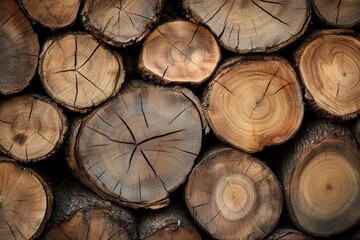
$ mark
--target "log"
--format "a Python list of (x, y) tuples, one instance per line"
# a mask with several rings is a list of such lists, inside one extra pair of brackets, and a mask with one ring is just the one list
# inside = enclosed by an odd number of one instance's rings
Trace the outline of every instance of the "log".
[(332, 1), (324, 0), (312, 0), (311, 2), (317, 16), (323, 21), (332, 26), (340, 28), (350, 28), (360, 23), (360, 2), (351, 0)]
[(33, 30), (30, 23), (14, 0), (1, 0), (0, 3), (0, 78), (0, 94), (8, 95), (22, 91), (29, 83), (35, 73), (38, 62), (39, 44), (37, 36)]
[(279, 162), (281, 171), (280, 174), (284, 188), (288, 213), (294, 224), (303, 231), (315, 236), (329, 236), (343, 232), (360, 222), (360, 177), (360, 149), (351, 131), (343, 125), (318, 120), (307, 123), (299, 133), (298, 137), (294, 143), (288, 147), (284, 155)]
[(153, 25), (159, 20), (162, 9), (164, 5), (164, 0), (148, 0), (128, 1), (122, 0), (118, 1), (112, 0), (86, 0), (84, 6), (82, 13), (82, 20), (86, 29), (92, 33), (95, 36), (111, 45), (119, 47), (123, 47), (134, 44), (138, 42), (148, 35)]
[(77, 32), (79, 33), (67, 33), (58, 37), (54, 37), (45, 43), (44, 48), (40, 56), (39, 67), (39, 73), (41, 81), (47, 93), (57, 102), (63, 106), (73, 111), (80, 112), (86, 112), (113, 96), (117, 94), (125, 78), (125, 72), (120, 54), (107, 48), (90, 35), (85, 33)]
[(182, 239), (191, 240), (202, 240), (201, 236), (185, 214), (184, 209), (182, 209), (180, 205), (171, 205), (167, 207), (156, 211), (144, 214), (141, 218), (138, 226), (139, 232), (139, 240), (156, 240), (161, 239), (184, 240)]
[(52, 209), (53, 196), (50, 188), (40, 176), (29, 168), (22, 167), (13, 160), (5, 157), (0, 157), (0, 239), (4, 240), (13, 239), (36, 239), (41, 233)]
[(248, 154), (241, 151), (227, 147), (209, 149), (200, 159), (200, 163), (194, 168), (189, 177), (185, 187), (185, 202), (194, 220), (212, 237), (218, 239), (261, 239), (272, 231), (279, 219), (283, 202), (281, 185), (273, 173), (264, 163)]
[(42, 160), (47, 158), (56, 152), (62, 144), (68, 128), (67, 119), (60, 107), (46, 97), (34, 94), (29, 94), (6, 99), (0, 103), (0, 127), (1, 131), (0, 146), (1, 151), (15, 159), (22, 162), (33, 162)]
[(309, 236), (297, 230), (290, 228), (280, 228), (278, 229), (277, 229), (272, 233), (268, 236), (265, 238), (268, 240), (311, 240), (313, 239)]
[(103, 200), (79, 183), (70, 177), (60, 184), (56, 186), (54, 193), (55, 201), (55, 206), (45, 230), (42, 239), (47, 240), (79, 239), (103, 239), (126, 240), (133, 240), (137, 239), (137, 233), (135, 219), (132, 213), (128, 210), (108, 201)]
[(192, 167), (193, 163), (201, 148), (202, 128), (206, 124), (202, 121), (200, 103), (190, 90), (182, 88), (168, 88), (137, 82), (131, 82), (118, 96), (75, 124), (70, 138), (69, 159), (69, 165), (75, 175), (83, 182), (104, 198), (117, 202), (123, 205), (135, 208), (141, 207), (157, 209), (167, 205), (169, 201), (169, 193), (177, 189), (185, 180)]
[(355, 135), (360, 146), (360, 118), (356, 121), (355, 126)]
[(217, 36), (219, 41), (225, 49), (239, 53), (260, 52), (272, 52), (281, 48), (294, 41), (305, 32), (310, 20), (310, 2), (307, 0), (302, 1), (294, 0), (285, 1), (245, 0), (222, 1), (210, 0), (182, 0), (183, 4), (188, 16), (191, 20), (205, 24)]
[(250, 153), (261, 151), (264, 147), (285, 142), (295, 134), (300, 126), (303, 118), (304, 110), (302, 99), (302, 95), (296, 75), (290, 64), (280, 57), (270, 56), (259, 57), (240, 57), (229, 60), (220, 67), (204, 92), (204, 96), (203, 103), (206, 117), (215, 135), (223, 141), (235, 147)]
[(340, 120), (348, 120), (354, 118), (359, 114), (360, 110), (359, 100), (360, 96), (360, 86), (358, 83), (360, 71), (359, 60), (360, 62), (360, 41), (359, 34), (353, 31), (337, 29), (338, 30), (324, 30), (313, 34), (309, 40), (304, 42), (298, 50), (296, 54), (297, 62), (302, 81), (306, 90), (305, 96), (308, 100), (310, 106), (322, 115)]
[(202, 26), (185, 20), (172, 20), (159, 26), (148, 36), (143, 44), (141, 53), (139, 59), (139, 69), (144, 78), (164, 83), (189, 83), (194, 85), (198, 85), (208, 79), (214, 72), (221, 57), (221, 51), (216, 40), (208, 29)]
[(26, 14), (30, 19), (44, 27), (54, 30), (66, 27), (73, 24), (75, 22), (80, 5), (81, 1), (79, 0), (69, 0), (65, 1), (57, 0), (49, 0), (45, 1), (41, 0), (18, 0), (20, 5)]

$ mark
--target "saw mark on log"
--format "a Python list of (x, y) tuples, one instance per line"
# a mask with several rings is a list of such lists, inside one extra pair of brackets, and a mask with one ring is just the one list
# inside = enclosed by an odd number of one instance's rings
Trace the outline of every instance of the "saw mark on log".
[(140, 150), (141, 153), (148, 165), (151, 169), (156, 178), (159, 179), (159, 180), (162, 184), (165, 191), (167, 191), (166, 186), (162, 179), (157, 175), (156, 171), (145, 154), (143, 151), (144, 150)]
[(336, 24), (338, 24), (338, 19), (341, 8), (341, 6), (340, 8), (342, 0), (339, 0), (338, 4), (337, 5), (337, 13), (336, 20)]
[(14, 142), (12, 142), (9, 149), (6, 151), (6, 154), (8, 154), (11, 150), (14, 144)]
[(272, 14), (264, 8), (262, 7), (253, 0), (251, 0), (252, 3), (260, 9), (266, 13), (270, 16), (278, 21), (283, 24), (287, 25), (289, 27), (291, 26), (287, 23), (278, 18)]
[(218, 84), (228, 91), (229, 92), (234, 96), (236, 97), (236, 95), (228, 88), (223, 84), (215, 80), (213, 81)]
[(337, 97), (338, 97), (340, 86), (340, 82), (339, 82), (337, 87), (336, 96)]
[(136, 145), (133, 150), (130, 157), (128, 165), (127, 173), (128, 173), (131, 167), (131, 165), (133, 158), (138, 146)]
[(168, 136), (174, 134), (187, 130), (185, 129), (182, 129), (173, 131), (167, 133), (154, 136), (153, 136), (142, 141), (137, 144), (140, 145), (149, 141), (160, 138)]
[(183, 113), (192, 105), (189, 105), (186, 107), (179, 113), (170, 121), (168, 125), (170, 125)]
[(206, 202), (204, 203), (203, 203), (192, 206), (193, 209), (204, 206), (210, 204), (210, 202)]
[(15, 240), (16, 239), (17, 239), (15, 234), (12, 228), (11, 227), (11, 226), (7, 221), (5, 218), (4, 220), (6, 224), (9, 228)]
[(134, 135), (132, 130), (131, 129), (121, 116), (117, 113), (115, 111), (115, 113), (117, 116), (122, 122), (125, 126), (129, 132), (134, 142), (135, 145), (137, 141), (136, 140), (135, 135)]
[(288, 83), (284, 85), (277, 90), (271, 95), (273, 95), (277, 94), (277, 93), (286, 87), (294, 84), (295, 83), (291, 82), (289, 83)]
[(171, 147), (169, 148), (173, 148), (182, 152), (196, 156), (198, 156), (198, 154), (185, 150), (175, 147)]
[(109, 161), (110, 162), (112, 163), (114, 160), (119, 159), (119, 158), (128, 154), (132, 152), (133, 151), (131, 151), (118, 155)]
[(235, 2), (234, 0), (231, 5), (224, 21), (224, 25), (222, 30), (220, 34), (219, 33), (219, 38), (221, 39), (223, 34), (224, 34), (227, 24), (227, 20), (229, 15), (233, 8), (233, 6)]
[(17, 15), (17, 13), (15, 10), (12, 15), (2, 23), (1, 23), (0, 27), (4, 26), (4, 25), (10, 21), (11, 19), (12, 18)]
[(272, 1), (266, 0), (260, 0), (261, 2), (273, 4), (284, 5), (283, 3), (279, 2)]
[[(205, 21), (205, 25), (206, 24), (216, 16), (221, 10), (228, 2), (228, 0), (226, 0), (225, 3), (223, 3), (220, 7), (209, 19)], [(204, 20), (206, 18), (208, 14), (205, 16), (204, 15)]]
[(75, 70), (77, 70), (81, 69), (93, 56), (99, 48), (101, 46), (99, 42), (98, 44), (90, 55), (82, 65)]
[(225, 206), (223, 206), (222, 209), (218, 210), (214, 217), (212, 217), (207, 223), (206, 221), (206, 225), (207, 225), (215, 219), (220, 213)]
[(34, 102), (34, 98), (31, 103), (30, 111), (28, 117), (28, 122), (30, 122), (32, 113), (33, 112)]
[(107, 97), (106, 93), (101, 89), (92, 81), (89, 79), (79, 71), (77, 69), (76, 72), (80, 74), (83, 78), (89, 82), (96, 88), (105, 96)]
[(111, 138), (107, 135), (106, 134), (99, 131), (98, 130), (88, 126), (84, 126), (87, 128), (105, 137), (111, 141), (116, 142), (122, 144), (134, 145), (134, 143), (121, 141), (114, 139)]
[(92, 168), (101, 162), (98, 161), (96, 162), (87, 168), (86, 171), (90, 170)]
[(57, 44), (60, 48), (63, 53), (63, 56), (65, 57), (66, 61), (68, 59), (64, 56), (66, 56), (66, 54), (64, 50), (60, 44), (59, 41), (56, 41)]
[(75, 95), (73, 104), (74, 108), (76, 106), (76, 102), (78, 97), (78, 81), (77, 74), (75, 74)]
[(0, 119), (0, 122), (8, 124), (12, 124), (12, 122), (10, 122), (3, 120)]
[(104, 123), (112, 128), (116, 129), (113, 125), (108, 122), (100, 115), (96, 112), (95, 115), (101, 119)]
[(147, 120), (143, 107), (143, 101), (141, 93), (139, 93), (140, 101), (140, 105), (142, 114), (147, 128), (149, 128)]
[(25, 148), (25, 157), (27, 162), (29, 162), (28, 153), (28, 149), (26, 145)]
[(200, 26), (199, 24), (198, 24), (189, 42), (187, 45), (190, 45), (194, 38)]
[(102, 175), (106, 173), (107, 171), (107, 169), (106, 169), (98, 176), (97, 177), (95, 181), (98, 182)]
[(167, 66), (163, 72), (162, 77), (163, 79), (169, 67), (169, 65), (167, 65)]
[(267, 93), (270, 86), (273, 80), (277, 74), (279, 70), (279, 67), (278, 67), (274, 74), (273, 74), (266, 87), (264, 93), (263, 93), (261, 98), (259, 99), (261, 100), (257, 100), (255, 106), (253, 110), (255, 110), (259, 105), (261, 101), (265, 98), (266, 94)]
[(77, 35), (74, 35), (75, 48), (74, 51), (74, 69), (77, 69), (77, 53), (78, 49), (77, 40)]
[(133, 21), (130, 15), (124, 10), (123, 10), (126, 15), (129, 19), (133, 27), (134, 28), (138, 31), (140, 31), (140, 28), (139, 30)]

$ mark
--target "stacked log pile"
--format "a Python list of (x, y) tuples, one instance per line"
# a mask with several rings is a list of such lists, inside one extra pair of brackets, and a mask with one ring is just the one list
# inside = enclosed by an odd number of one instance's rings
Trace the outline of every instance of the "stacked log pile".
[(221, 0), (136, 0), (67, 0), (1, 0), (0, 5), (0, 240), (17, 239), (323, 239), (359, 239), (360, 222), (360, 1), (294, 0)]

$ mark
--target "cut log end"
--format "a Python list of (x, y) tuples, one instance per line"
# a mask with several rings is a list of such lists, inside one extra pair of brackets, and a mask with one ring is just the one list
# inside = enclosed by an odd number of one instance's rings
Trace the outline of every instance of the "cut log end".
[(309, 236), (301, 232), (294, 229), (286, 228), (279, 228), (268, 236), (266, 239), (267, 240), (311, 240), (313, 239)]

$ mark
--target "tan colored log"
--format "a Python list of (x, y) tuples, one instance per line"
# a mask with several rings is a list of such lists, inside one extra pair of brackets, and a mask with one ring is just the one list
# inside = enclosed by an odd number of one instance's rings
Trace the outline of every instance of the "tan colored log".
[(124, 47), (138, 42), (148, 35), (153, 25), (159, 20), (162, 9), (164, 5), (164, 0), (140, 0), (136, 1), (124, 0), (86, 0), (82, 13), (82, 20), (86, 28), (94, 35), (111, 45), (119, 47)]
[(359, 34), (353, 31), (337, 29), (338, 30), (324, 30), (313, 34), (310, 41), (304, 42), (297, 52), (298, 66), (301, 78), (306, 89), (305, 97), (309, 100), (311, 106), (323, 114), (337, 119), (346, 120), (356, 117), (360, 111), (360, 106), (359, 102), (360, 96), (360, 86), (359, 82), (360, 70), (360, 41)]
[(235, 147), (250, 153), (260, 151), (266, 146), (283, 143), (293, 136), (300, 126), (303, 118), (304, 110), (302, 99), (302, 95), (296, 75), (290, 64), (281, 58), (272, 56), (267, 56), (263, 57), (239, 57), (228, 61), (220, 67), (204, 93), (204, 98), (205, 114), (212, 129), (216, 136)]
[(201, 148), (202, 132), (203, 124), (201, 114), (201, 109), (196, 108), (200, 101), (188, 90), (183, 88), (167, 88), (159, 86), (154, 86), (139, 82), (131, 82), (132, 86), (126, 88), (115, 98), (75, 124), (70, 141), (69, 165), (75, 174), (86, 184), (103, 197), (130, 207), (161, 208), (169, 203), (169, 193), (177, 189), (185, 180), (192, 167), (193, 163)]
[(0, 157), (0, 239), (3, 240), (16, 239), (20, 240), (35, 239), (40, 235), (49, 216), (52, 209), (52, 204), (53, 200), (52, 193), (50, 189), (42, 178), (32, 170), (23, 167), (19, 165), (14, 161), (8, 158)]
[(200, 158), (200, 163), (194, 168), (189, 177), (185, 187), (185, 201), (190, 212), (197, 223), (208, 232), (209, 235), (217, 239), (260, 239), (264, 237), (272, 231), (279, 219), (282, 208), (283, 199), (281, 185), (269, 168), (264, 163), (248, 154), (238, 150), (226, 147), (211, 149)]
[(337, 27), (342, 28), (340, 27), (348, 28), (352, 27), (360, 23), (360, 1), (348, 0), (336, 0), (331, 1), (325, 0), (311, 0), (313, 8), (320, 19), (324, 21), (328, 24)]
[(188, 83), (196, 85), (201, 83), (208, 79), (214, 72), (221, 57), (221, 51), (216, 40), (208, 29), (202, 26), (189, 21), (181, 20), (174, 20), (165, 23), (157, 27), (146, 39), (143, 45), (139, 60), (139, 70), (146, 78), (164, 83)]
[(29, 18), (45, 27), (53, 30), (65, 27), (70, 25), (75, 22), (80, 5), (81, 1), (79, 0), (68, 0), (64, 1), (60, 0), (45, 0), (47, 1), (39, 0), (19, 0), (19, 4), (25, 11)]
[(73, 111), (81, 112), (85, 112), (105, 101), (109, 98), (117, 94), (125, 77), (125, 72), (120, 54), (105, 47), (92, 36), (85, 33), (68, 33), (54, 38), (46, 42), (40, 57), (39, 68), (39, 73), (43, 85), (46, 91), (56, 102)]
[(35, 73), (38, 62), (39, 44), (37, 36), (33, 30), (29, 21), (20, 9), (15, 0), (1, 0), (0, 3), (0, 78), (0, 93), (6, 95), (19, 92), (25, 88), (33, 77)]
[(49, 99), (43, 96), (33, 94), (14, 97), (5, 100), (0, 103), (0, 127), (1, 131), (0, 140), (0, 150), (6, 154), (21, 162), (32, 162), (45, 159), (57, 151), (62, 144), (68, 127), (66, 117), (61, 108)]
[(297, 230), (289, 228), (280, 228), (278, 229), (277, 229), (267, 237), (266, 236), (266, 240), (312, 240), (313, 238)]
[(276, 0), (272, 1), (262, 0), (233, 0), (229, 1), (223, 0), (182, 0), (187, 13), (192, 20), (203, 23), (209, 27), (218, 38), (220, 43), (227, 49), (233, 51), (241, 53), (256, 52), (270, 52), (275, 51), (296, 40), (299, 36), (303, 34), (307, 27), (310, 19), (310, 2), (306, 0), (301, 1), (295, 0), (280, 1)]
[(281, 167), (281, 177), (284, 187), (288, 212), (293, 222), (297, 227), (310, 234), (316, 236), (329, 236), (343, 232), (360, 222), (360, 173), (360, 149), (351, 131), (347, 128), (341, 125), (320, 121), (312, 121), (302, 128), (294, 145), (288, 147), (286, 154), (279, 163)]

